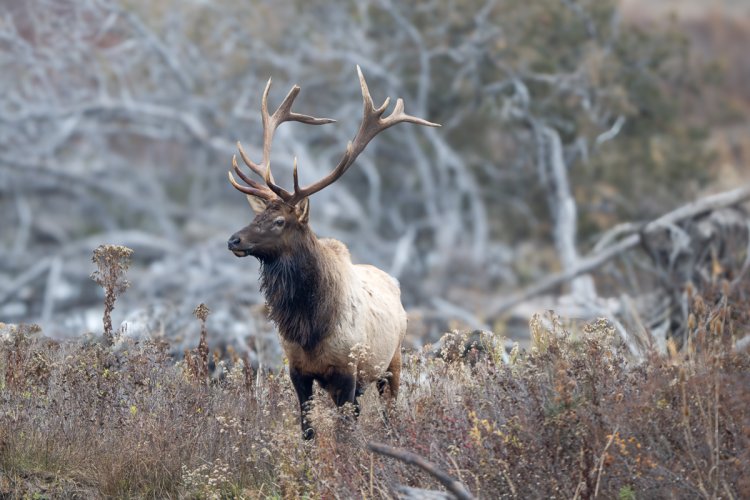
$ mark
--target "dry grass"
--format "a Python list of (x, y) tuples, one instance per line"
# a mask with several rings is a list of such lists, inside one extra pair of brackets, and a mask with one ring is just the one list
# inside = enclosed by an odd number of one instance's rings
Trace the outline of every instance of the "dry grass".
[(735, 339), (748, 334), (748, 285), (743, 288), (724, 285), (693, 299), (693, 341), (686, 351), (652, 356), (640, 363), (630, 361), (607, 322), (599, 321), (578, 332), (566, 332), (552, 316), (532, 320), (534, 347), (530, 352), (512, 352), (507, 365), (493, 345), (482, 341), (466, 350), (454, 349), (464, 341), (461, 334), (452, 333), (442, 358), (415, 351), (405, 356), (401, 397), (387, 427), (381, 415), (384, 409), (373, 387), (364, 397), (362, 416), (352, 427), (322, 394), (312, 414), (319, 436), (311, 444), (300, 440), (296, 399), (286, 373), (253, 374), (236, 355), (219, 361), (209, 385), (182, 361), (175, 362), (162, 344), (126, 342), (114, 351), (98, 343), (49, 341), (30, 328), (11, 328), (0, 353), (0, 497), (96, 498), (111, 497), (152, 498), (393, 497), (395, 484), (439, 489), (437, 481), (415, 468), (368, 452), (364, 444), (372, 440), (411, 450), (432, 461), (461, 481), (481, 498), (748, 498), (750, 490), (746, 472), (750, 467), (750, 355), (733, 347)]

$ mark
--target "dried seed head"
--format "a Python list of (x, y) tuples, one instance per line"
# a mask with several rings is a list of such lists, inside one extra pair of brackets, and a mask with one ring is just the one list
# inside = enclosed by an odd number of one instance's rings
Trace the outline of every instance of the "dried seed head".
[(193, 313), (198, 319), (205, 322), (210, 313), (210, 309), (203, 303), (201, 303), (194, 309)]
[(98, 284), (103, 287), (111, 287), (115, 289), (117, 293), (121, 293), (129, 287), (130, 283), (124, 279), (124, 274), (129, 267), (133, 250), (127, 247), (119, 245), (101, 245), (93, 251), (92, 262), (96, 264), (97, 270), (92, 273), (91, 278)]

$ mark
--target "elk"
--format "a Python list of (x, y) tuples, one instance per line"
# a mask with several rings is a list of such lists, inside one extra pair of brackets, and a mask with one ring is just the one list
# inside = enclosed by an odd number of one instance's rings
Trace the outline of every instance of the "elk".
[(309, 197), (339, 179), (376, 135), (394, 125), (404, 122), (435, 127), (440, 125), (404, 113), (403, 99), (398, 99), (392, 114), (384, 116), (390, 97), (379, 107), (375, 108), (362, 72), (357, 66), (364, 105), (363, 117), (358, 131), (335, 168), (324, 178), (304, 188), (299, 187), (296, 157), (293, 172), (293, 193), (276, 184), (270, 168), (271, 145), (275, 130), (282, 122), (293, 121), (316, 126), (336, 121), (299, 114), (290, 109), (301, 88), (295, 85), (272, 115), (268, 110), (269, 79), (262, 96), (263, 162), (258, 164), (249, 159), (238, 141), (239, 153), (247, 167), (264, 180), (264, 185), (245, 174), (238, 166), (236, 155), (232, 158), (232, 170), (246, 185), (238, 184), (230, 169), (228, 176), (232, 186), (245, 194), (255, 214), (252, 223), (230, 236), (227, 248), (239, 257), (254, 256), (260, 261), (260, 286), (266, 300), (271, 320), (276, 324), (289, 365), (290, 378), (298, 397), (303, 438), (310, 439), (315, 434), (308, 417), (314, 380), (329, 393), (337, 406), (353, 403), (356, 415), (359, 410), (358, 399), (370, 383), (377, 382), (382, 397), (388, 384), (392, 402), (398, 395), (401, 364), (401, 345), (406, 331), (407, 317), (401, 302), (398, 280), (372, 265), (353, 265), (348, 248), (340, 241), (316, 237), (309, 225), (310, 204)]

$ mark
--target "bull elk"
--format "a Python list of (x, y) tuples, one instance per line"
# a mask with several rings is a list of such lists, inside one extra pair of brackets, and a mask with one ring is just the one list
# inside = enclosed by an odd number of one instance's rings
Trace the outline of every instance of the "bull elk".
[[(293, 172), (293, 193), (275, 183), (270, 166), (271, 145), (275, 130), (282, 122), (293, 121), (315, 126), (336, 121), (292, 112), (292, 105), (300, 90), (299, 86), (294, 86), (273, 114), (269, 115), (267, 102), (271, 79), (267, 83), (262, 97), (263, 159), (261, 165), (251, 161), (238, 141), (239, 154), (249, 169), (264, 179), (265, 185), (249, 177), (239, 168), (235, 154), (232, 160), (232, 169), (246, 185), (238, 184), (230, 170), (227, 177), (234, 187), (245, 194), (256, 215), (252, 223), (232, 235), (228, 241), (228, 249), (239, 257), (251, 255), (260, 261), (260, 283), (273, 321), (278, 327), (283, 348), (289, 361), (289, 374), (300, 404), (302, 434), (306, 440), (315, 434), (307, 417), (315, 380), (330, 394), (336, 405), (353, 404), (358, 413), (358, 399), (370, 383), (377, 381), (381, 397), (387, 384), (394, 401), (398, 394), (401, 364), (401, 347), (407, 324), (406, 314), (401, 303), (398, 281), (381, 270), (369, 265), (353, 265), (347, 246), (337, 240), (317, 238), (309, 226), (309, 197), (339, 179), (376, 135), (394, 125), (405, 122), (429, 126), (440, 126), (404, 113), (403, 99), (398, 99), (391, 115), (383, 116), (390, 101), (389, 97), (380, 107), (374, 107), (365, 79), (357, 65), (364, 105), (363, 119), (354, 140), (350, 142), (337, 166), (324, 178), (304, 188), (299, 187), (296, 157)], [(367, 353), (363, 356), (352, 356), (357, 349)]]

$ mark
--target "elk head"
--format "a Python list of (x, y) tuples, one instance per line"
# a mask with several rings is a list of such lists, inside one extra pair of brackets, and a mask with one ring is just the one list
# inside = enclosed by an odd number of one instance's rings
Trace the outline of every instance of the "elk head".
[(263, 94), (261, 106), (263, 129), (263, 161), (259, 165), (250, 160), (238, 141), (239, 153), (245, 163), (251, 170), (264, 179), (265, 186), (244, 174), (237, 164), (236, 155), (232, 159), (233, 170), (247, 185), (241, 185), (236, 181), (231, 171), (227, 172), (229, 180), (234, 187), (245, 194), (256, 216), (252, 223), (231, 236), (227, 246), (238, 258), (251, 255), (263, 260), (271, 259), (292, 251), (301, 240), (313, 236), (308, 226), (309, 214), (309, 196), (323, 189), (341, 177), (375, 136), (386, 129), (398, 123), (405, 122), (436, 127), (440, 125), (403, 113), (403, 99), (398, 99), (392, 114), (383, 116), (390, 102), (388, 97), (380, 107), (375, 107), (361, 69), (357, 66), (364, 104), (363, 118), (355, 138), (348, 143), (345, 153), (333, 171), (322, 179), (301, 189), (298, 182), (297, 162), (295, 157), (293, 174), (294, 192), (289, 192), (275, 183), (270, 166), (270, 153), (274, 132), (282, 122), (295, 121), (312, 125), (331, 123), (336, 120), (325, 118), (318, 118), (294, 112), (290, 109), (300, 90), (300, 86), (294, 86), (273, 114), (269, 116), (267, 100), (272, 79), (269, 79)]

